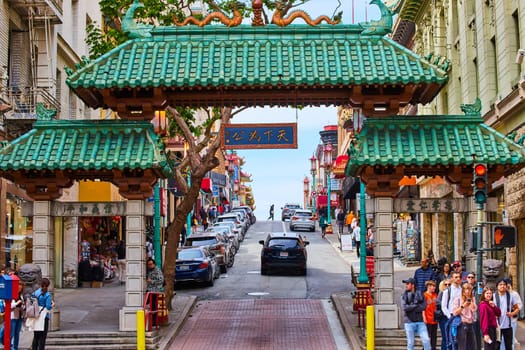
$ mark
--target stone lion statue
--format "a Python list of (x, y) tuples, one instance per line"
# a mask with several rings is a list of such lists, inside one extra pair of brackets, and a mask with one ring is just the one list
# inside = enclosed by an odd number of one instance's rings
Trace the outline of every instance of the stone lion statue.
[(39, 288), (40, 288), (40, 284), (42, 279), (42, 273), (41, 269), (38, 265), (32, 264), (25, 264), (19, 267), (18, 276), (20, 280), (21, 284), (23, 284), (23, 296), (30, 295)]
[(496, 286), (496, 282), (499, 278), (503, 276), (503, 263), (501, 260), (491, 259), (484, 259), (483, 262), (483, 269), (484, 285), (493, 288)]

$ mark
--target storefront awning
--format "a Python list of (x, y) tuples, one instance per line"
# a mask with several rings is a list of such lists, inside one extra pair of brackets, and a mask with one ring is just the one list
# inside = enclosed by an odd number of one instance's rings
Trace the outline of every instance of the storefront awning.
[(211, 193), (212, 191), (212, 186), (211, 179), (209, 178), (203, 178), (201, 182), (201, 190), (207, 193)]
[(345, 169), (348, 162), (348, 155), (341, 155), (336, 158), (333, 168), (333, 173), (335, 178), (344, 178), (345, 176)]

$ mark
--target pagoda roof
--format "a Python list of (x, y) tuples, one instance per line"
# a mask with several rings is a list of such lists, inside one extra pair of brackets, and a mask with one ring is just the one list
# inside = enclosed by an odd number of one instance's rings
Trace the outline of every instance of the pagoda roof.
[(459, 177), (472, 177), (472, 163), (487, 163), (489, 178), (509, 174), (525, 166), (525, 148), (483, 123), (482, 117), (475, 115), (426, 115), (422, 116), (394, 116), (387, 118), (370, 118), (365, 121), (355, 146), (348, 149), (349, 160), (346, 167), (346, 176), (360, 176), (374, 173), (374, 169), (383, 168), (382, 173), (386, 173), (398, 167), (397, 176), (425, 175), (432, 176), (436, 175), (454, 177), (459, 181)]
[[(44, 186), (53, 179), (62, 178), (58, 187), (69, 187), (73, 180), (87, 179), (109, 181), (118, 186), (132, 178), (155, 183), (157, 178), (164, 178), (172, 176), (172, 170), (161, 141), (154, 131), (153, 126), (150, 122), (114, 120), (38, 120), (31, 131), (10, 142), (4, 142), (0, 150), (0, 175), (24, 186), (35, 180), (35, 186)], [(139, 189), (129, 189), (120, 192), (133, 192)], [(28, 195), (36, 194), (29, 190)]]
[(85, 103), (94, 108), (111, 108), (124, 116), (141, 111), (149, 114), (170, 105), (201, 107), (220, 105), (228, 106), (351, 105), (364, 109), (366, 115), (373, 115), (386, 108), (386, 113), (392, 114), (408, 103), (429, 103), (448, 80), (444, 61), (430, 62), (380, 33), (376, 34), (360, 25), (323, 25), (314, 26), (295, 24), (284, 27), (275, 25), (226, 27), (222, 25), (152, 27), (144, 37), (132, 39), (92, 61), (85, 61), (77, 71), (70, 72), (66, 82)]

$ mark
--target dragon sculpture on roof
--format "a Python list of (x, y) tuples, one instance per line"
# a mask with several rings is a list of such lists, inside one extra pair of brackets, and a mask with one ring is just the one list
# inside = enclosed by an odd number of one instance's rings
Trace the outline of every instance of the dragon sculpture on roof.
[(375, 5), (379, 7), (381, 15), (381, 17), (379, 20), (364, 22), (360, 22), (359, 24), (363, 29), (362, 34), (381, 35), (385, 35), (392, 32), (393, 20), (393, 11), (389, 8), (380, 0), (371, 0), (370, 3)]
[(286, 11), (285, 11), (283, 3), (279, 1), (276, 1), (276, 8), (273, 14), (271, 23), (282, 27), (286, 26), (290, 24), (296, 19), (300, 19), (304, 20), (307, 24), (311, 26), (315, 26), (319, 25), (323, 21), (331, 25), (335, 25), (340, 23), (342, 16), (342, 12), (337, 13), (332, 19), (327, 16), (320, 16), (314, 19), (313, 19), (305, 12), (301, 10), (291, 11), (288, 16), (284, 17)]
[(211, 23), (212, 21), (217, 20), (223, 24), (229, 27), (233, 27), (238, 26), (242, 23), (243, 16), (240, 10), (244, 8), (245, 4), (238, 2), (234, 2), (229, 4), (228, 8), (233, 12), (233, 17), (227, 17), (223, 12), (217, 11), (211, 13), (207, 15), (204, 19), (200, 20), (194, 16), (190, 16), (185, 19), (181, 22), (174, 21), (175, 26), (184, 26), (190, 24), (196, 25), (202, 27)]
[(122, 20), (122, 32), (128, 32), (130, 38), (146, 38), (151, 37), (151, 30), (153, 29), (153, 25), (146, 24), (142, 23), (137, 23), (134, 18), (135, 13), (137, 9), (145, 7), (139, 0), (134, 0), (133, 4), (130, 7), (126, 12)]

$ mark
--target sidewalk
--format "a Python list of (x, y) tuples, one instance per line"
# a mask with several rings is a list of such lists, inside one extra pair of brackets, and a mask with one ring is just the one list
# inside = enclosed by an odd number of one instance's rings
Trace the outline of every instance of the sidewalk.
[[(339, 293), (331, 295), (342, 326), (348, 339), (352, 345), (352, 349), (359, 349), (361, 336), (363, 331), (358, 326), (358, 315), (353, 310), (353, 301), (351, 293), (356, 289), (354, 287), (346, 293)], [(400, 308), (400, 300), (405, 288), (402, 280), (413, 276), (414, 272), (418, 267), (407, 267), (400, 263), (398, 259), (394, 257), (394, 299)], [(337, 233), (333, 233), (325, 236), (335, 250), (345, 261), (348, 265), (354, 267), (354, 271), (358, 272), (360, 267), (360, 260), (357, 258), (355, 249), (352, 251), (341, 251), (340, 244)], [(516, 337), (520, 344), (525, 344), (525, 321), (519, 321)], [(400, 310), (400, 318), (397, 324), (402, 325), (402, 313)], [(516, 346), (516, 350), (520, 348)]]

